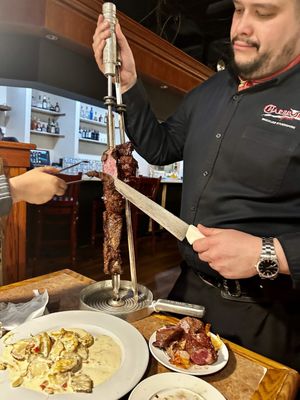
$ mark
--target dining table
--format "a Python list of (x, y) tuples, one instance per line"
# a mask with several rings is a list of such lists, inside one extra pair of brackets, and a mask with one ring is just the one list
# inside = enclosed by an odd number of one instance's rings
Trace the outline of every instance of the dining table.
[[(299, 375), (297, 371), (238, 345), (227, 340), (223, 340), (229, 351), (229, 361), (223, 369), (210, 375), (201, 376), (201, 378), (216, 388), (228, 400), (292, 400), (296, 399), (299, 386)], [(78, 310), (80, 303), (79, 299), (81, 290), (96, 281), (81, 274), (67, 268), (0, 287), (0, 302), (9, 302), (18, 303), (31, 300), (33, 296), (33, 290), (37, 289), (41, 292), (47, 289), (49, 296), (47, 308), (49, 313), (71, 310)], [(154, 331), (167, 324), (174, 323), (179, 320), (172, 314), (155, 313), (143, 319), (131, 323), (148, 341)], [(148, 367), (143, 378), (156, 374), (161, 374), (170, 371), (150, 355)], [(128, 399), (129, 394), (121, 399)]]

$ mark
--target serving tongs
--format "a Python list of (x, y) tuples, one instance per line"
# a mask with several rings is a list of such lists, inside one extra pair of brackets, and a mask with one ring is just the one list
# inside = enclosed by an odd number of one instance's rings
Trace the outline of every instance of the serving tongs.
[[(115, 27), (117, 23), (116, 12), (116, 5), (110, 2), (104, 2), (102, 8), (102, 12), (105, 20), (109, 21), (110, 25), (111, 36), (106, 39), (106, 44), (103, 51), (103, 56), (104, 74), (107, 78), (107, 91), (108, 95), (104, 97), (104, 103), (107, 107), (108, 112), (107, 127), (108, 148), (115, 148), (115, 126), (113, 108), (115, 108), (118, 113), (120, 140), (121, 143), (125, 143), (125, 131), (124, 114), (126, 107), (122, 102), (121, 86), (120, 79), (120, 71), (121, 61), (119, 57), (117, 42), (115, 31)], [(138, 302), (138, 295), (136, 269), (136, 264), (131, 215), (131, 207), (129, 201), (125, 199), (125, 214), (127, 230), (129, 258), (131, 281), (131, 288), (134, 301)], [(112, 284), (113, 298), (110, 305), (118, 306), (122, 306), (125, 301), (121, 299), (120, 292), (120, 274), (112, 274)], [(113, 95), (113, 81), (114, 82), (116, 98)]]

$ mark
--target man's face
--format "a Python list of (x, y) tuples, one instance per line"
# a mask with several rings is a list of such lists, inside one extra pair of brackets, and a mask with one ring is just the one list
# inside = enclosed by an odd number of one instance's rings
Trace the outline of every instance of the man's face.
[(256, 79), (265, 77), (279, 70), (284, 67), (294, 58), (300, 54), (300, 11), (296, 4), (299, 0), (234, 0), (235, 9), (231, 29), (231, 40), (234, 59), (234, 67), (242, 78), (247, 79)]

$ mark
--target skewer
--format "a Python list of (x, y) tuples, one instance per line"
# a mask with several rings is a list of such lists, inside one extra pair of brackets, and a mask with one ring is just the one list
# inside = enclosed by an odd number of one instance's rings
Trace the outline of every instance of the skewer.
[[(133, 233), (131, 211), (131, 207), (130, 203), (126, 198), (125, 203), (125, 213), (127, 229), (128, 248), (129, 256), (129, 260), (131, 280), (132, 289), (134, 301), (137, 302), (138, 300), (137, 277), (136, 270), (136, 261), (135, 254)], [(119, 59), (116, 69), (115, 85), (116, 95), (116, 105), (119, 117), (119, 125), (120, 137), (121, 143), (125, 143), (125, 129), (124, 114), (126, 107), (122, 102), (122, 98), (120, 80), (120, 61)]]
[[(108, 148), (114, 148), (115, 144), (115, 128), (112, 108), (115, 103), (115, 99), (112, 94), (113, 80), (116, 74), (117, 52), (117, 47), (115, 31), (115, 26), (117, 21), (116, 16), (116, 7), (114, 3), (104, 2), (102, 8), (103, 17), (110, 22), (111, 36), (106, 40), (106, 44), (103, 51), (103, 57), (104, 73), (107, 78), (107, 85), (108, 83), (107, 91), (108, 95), (104, 97), (104, 102), (107, 106), (108, 111), (107, 128)], [(120, 289), (120, 274), (112, 274), (112, 290), (113, 294), (112, 305), (118, 305), (120, 302), (120, 297), (119, 293)]]
[(61, 169), (56, 173), (53, 173), (53, 175), (57, 175), (66, 170), (74, 167), (82, 163), (88, 163), (88, 161), (84, 160), (82, 160), (69, 166), (65, 167)]
[[(122, 101), (120, 75), (120, 67), (121, 63), (118, 54), (118, 50), (115, 30), (115, 26), (117, 22), (116, 13), (116, 7), (114, 3), (105, 2), (102, 9), (104, 18), (110, 22), (111, 36), (107, 39), (103, 54), (104, 73), (108, 80), (108, 95), (104, 99), (108, 109), (108, 123), (107, 127), (108, 143), (109, 148), (113, 148), (115, 145), (115, 128), (112, 107), (116, 106), (119, 117), (120, 142), (125, 144), (125, 130), (124, 113), (126, 108)], [(136, 269), (136, 264), (134, 246), (131, 212), (130, 204), (128, 200), (125, 200), (125, 212), (127, 229), (128, 245), (130, 269), (133, 297), (137, 303), (138, 297)], [(120, 300), (119, 294), (120, 284), (120, 274), (114, 274), (112, 277), (112, 283), (114, 300), (117, 304)], [(116, 98), (113, 97), (112, 93), (113, 77), (115, 81), (115, 88)]]

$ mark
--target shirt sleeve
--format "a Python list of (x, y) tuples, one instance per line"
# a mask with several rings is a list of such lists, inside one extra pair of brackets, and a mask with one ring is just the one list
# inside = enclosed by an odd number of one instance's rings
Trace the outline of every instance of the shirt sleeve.
[(125, 122), (127, 135), (134, 145), (136, 151), (151, 164), (156, 165), (165, 165), (182, 160), (186, 129), (186, 121), (184, 113), (184, 107), (179, 107), (172, 116), (163, 122), (159, 122), (151, 108), (144, 87), (139, 79), (134, 86), (123, 95), (123, 100), (126, 105)]
[(0, 175), (0, 216), (3, 216), (8, 214), (10, 210), (12, 204), (12, 200), (8, 181), (5, 175)]
[(300, 233), (286, 233), (288, 234), (283, 234), (277, 237), (280, 242), (285, 253), (287, 259), (294, 288), (296, 289), (300, 289), (300, 256), (299, 247), (300, 237)]

